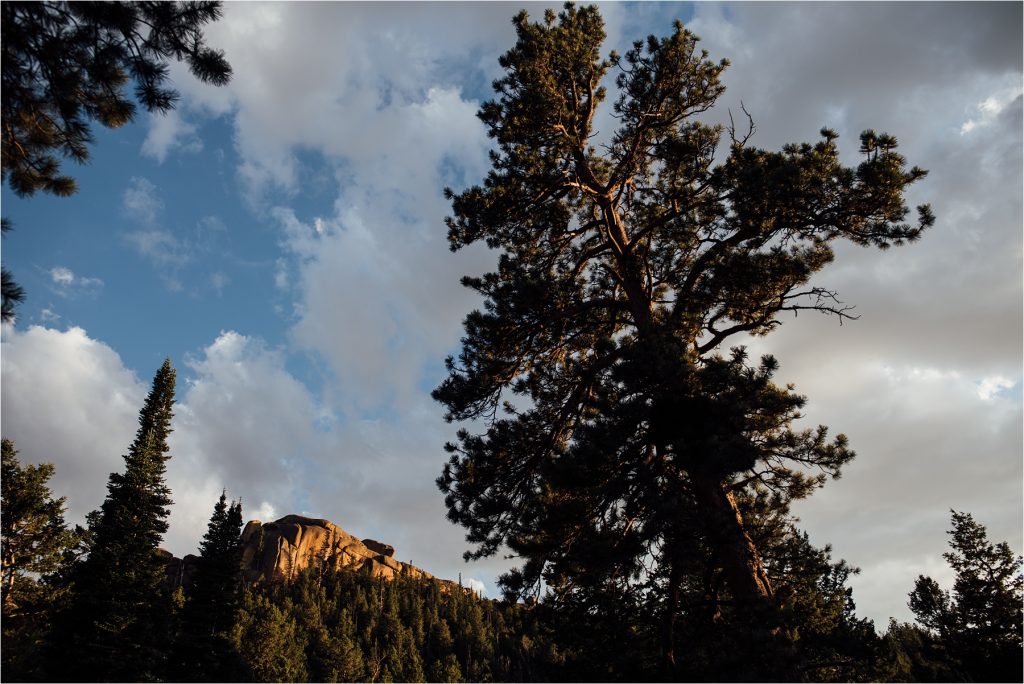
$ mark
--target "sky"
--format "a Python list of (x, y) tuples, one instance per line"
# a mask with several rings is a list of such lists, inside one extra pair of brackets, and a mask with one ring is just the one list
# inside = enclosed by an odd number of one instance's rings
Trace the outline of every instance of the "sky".
[[(168, 355), (179, 372), (168, 479), (175, 500), (164, 545), (177, 556), (195, 552), (220, 491), (242, 499), (246, 519), (270, 520), (292, 513), (328, 518), (351, 533), (392, 543), (399, 557), (444, 578), (464, 577), (496, 597), (495, 578), (512, 563), (500, 557), (466, 564), (464, 532), (448, 522), (436, 484), (455, 430), (428, 394), (444, 377), (443, 358), (458, 351), (463, 317), (481, 302), (458, 278), (494, 268), (496, 255), (481, 247), (450, 253), (446, 243), (444, 186), (461, 189), (483, 180), (490, 142), (475, 114), (501, 72), (497, 58), (515, 42), (511, 18), (522, 6), (540, 19), (545, 3), (226, 3), (223, 18), (206, 30), (209, 44), (224, 50), (235, 74), (227, 87), (204, 86), (176, 64), (170, 73), (183, 98), (168, 116), (143, 115), (121, 130), (96, 129), (90, 164), (67, 167), (80, 184), (76, 196), (17, 198), (4, 186), (1, 211), (15, 226), (2, 240), (3, 262), (29, 294), (13, 326), (4, 325), (0, 350), (0, 426), (26, 463), (54, 462), (53, 491), (67, 498), (69, 522), (80, 522), (103, 502), (109, 472), (121, 470), (151, 378)], [(614, 3), (601, 5), (608, 35), (605, 52), (651, 34), (667, 35), (677, 17), (699, 36), (713, 59), (728, 58), (727, 91), (705, 120), (724, 122), (743, 105), (756, 121), (755, 146), (773, 150), (788, 142), (814, 141), (823, 125), (839, 131), (842, 160), (855, 166), (859, 132), (869, 128), (894, 134), (907, 161), (931, 172), (909, 192), (909, 205), (930, 202), (938, 221), (919, 243), (883, 252), (845, 244), (813, 284), (835, 289), (861, 318), (844, 324), (805, 312), (766, 337), (744, 341), (753, 354), (773, 353), (782, 365), (776, 377), (808, 397), (803, 423), (846, 433), (857, 455), (842, 477), (794, 508), (813, 542), (862, 569), (851, 581), (859, 613), (884, 629), (890, 617), (908, 621), (907, 595), (922, 572), (949, 588), (953, 577), (944, 562), (950, 509), (970, 512), (998, 539), (1022, 549), (1022, 3), (963, 3)], [(614, 121), (606, 112), (597, 118), (601, 136), (610, 136)]]

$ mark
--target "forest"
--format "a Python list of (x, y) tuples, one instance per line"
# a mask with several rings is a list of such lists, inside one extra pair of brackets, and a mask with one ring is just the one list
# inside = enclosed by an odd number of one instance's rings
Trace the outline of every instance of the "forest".
[[(290, 581), (247, 582), (241, 568), (243, 505), (224, 494), (213, 504), (194, 579), (185, 587), (168, 579), (166, 554), (160, 552), (174, 497), (166, 478), (178, 375), (169, 358), (156, 370), (121, 471), (109, 475), (106, 499), (79, 526), (65, 523), (66, 501), (51, 492), (52, 464), (21, 464), (15, 442), (2, 440), (2, 678), (16, 681), (1021, 681), (1024, 560), (967, 511), (950, 511), (949, 548), (941, 555), (955, 579), (950, 590), (924, 574), (905, 590), (915, 623), (890, 622), (883, 630), (857, 613), (849, 578), (859, 570), (802, 531), (791, 507), (839, 477), (856, 456), (845, 434), (798, 426), (807, 399), (777, 377), (781, 365), (770, 354), (752, 360), (743, 340), (768, 335), (800, 311), (851, 321), (853, 310), (816, 276), (837, 258), (839, 242), (883, 250), (913, 244), (936, 223), (930, 205), (906, 206), (908, 189), (928, 175), (903, 159), (895, 136), (866, 129), (861, 135), (857, 167), (841, 164), (837, 132), (823, 127), (818, 140), (769, 151), (753, 146), (754, 118), (719, 126), (701, 121), (723, 93), (727, 60), (714, 61), (680, 21), (667, 36), (637, 40), (626, 53), (602, 53), (606, 28), (597, 7), (569, 4), (534, 21), (524, 10), (513, 18), (517, 41), (499, 60), (503, 73), (477, 114), (494, 146), (486, 176), (461, 190), (446, 188), (448, 245), (455, 252), (481, 244), (493, 250), (493, 271), (461, 280), (483, 303), (465, 316), (461, 350), (445, 360), (446, 375), (433, 392), (455, 434), (437, 483), (450, 521), (466, 530), (467, 561), (506, 554), (518, 564), (498, 581), (504, 596), (492, 600), (433, 580), (384, 579), (313, 560)], [(232, 78), (226, 56), (205, 44), (201, 27), (220, 18), (220, 3), (5, 3), (3, 7), (3, 180), (19, 196), (76, 192), (59, 163), (88, 158), (89, 121), (118, 128), (139, 110), (169, 111), (178, 97), (167, 85), (167, 61), (183, 61), (202, 82), (218, 87)], [(4, 269), (3, 312), (9, 321), (27, 294)], [(594, 121), (602, 104), (612, 110), (616, 131), (599, 145)]]

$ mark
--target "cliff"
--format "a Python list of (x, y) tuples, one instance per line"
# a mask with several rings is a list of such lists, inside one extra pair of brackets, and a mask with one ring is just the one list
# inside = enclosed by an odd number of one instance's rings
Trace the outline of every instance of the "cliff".
[[(327, 520), (288, 515), (273, 522), (264, 523), (258, 520), (248, 522), (242, 532), (243, 547), (242, 566), (244, 575), (250, 581), (287, 581), (312, 563), (335, 568), (345, 567), (387, 580), (403, 577), (427, 580), (437, 578), (420, 568), (395, 560), (395, 547), (370, 539), (360, 540)], [(189, 586), (197, 558), (191, 555), (179, 560), (165, 551), (167, 558), (168, 579), (173, 586)], [(449, 580), (437, 580), (447, 587), (457, 585)]]

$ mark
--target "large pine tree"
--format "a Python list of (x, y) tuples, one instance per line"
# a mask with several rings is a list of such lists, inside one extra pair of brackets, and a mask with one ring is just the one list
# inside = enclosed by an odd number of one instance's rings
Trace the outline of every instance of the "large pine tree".
[[(825, 129), (815, 144), (792, 144), (775, 153), (752, 147), (747, 133), (698, 121), (724, 91), (719, 77), (728, 62), (712, 62), (679, 22), (670, 36), (639, 41), (624, 55), (602, 59), (603, 23), (596, 8), (569, 6), (533, 24), (524, 11), (514, 19), (518, 43), (499, 60), (506, 74), (493, 84), (498, 96), (478, 113), (497, 145), (485, 183), (450, 196), (449, 240), (453, 251), (480, 241), (500, 251), (497, 271), (462, 281), (484, 297), (484, 308), (467, 316), (462, 351), (433, 395), (446, 406), (448, 420), (472, 422), (448, 448), (453, 454), (439, 481), (452, 520), (468, 528), (475, 556), (490, 555), (505, 545), (526, 562), (504, 582), (518, 593), (546, 585), (599, 598), (649, 587), (648, 604), (659, 606), (665, 622), (665, 662), (672, 665), (675, 622), (690, 540), (698, 536), (724, 577), (723, 598), (775, 630), (781, 602), (740, 501), (764, 493), (776, 496), (780, 506), (808, 494), (853, 457), (843, 436), (830, 440), (825, 429), (793, 431), (804, 398), (772, 382), (778, 365), (770, 357), (751, 365), (740, 348), (723, 358), (720, 345), (742, 334), (768, 334), (786, 311), (812, 310), (844, 318), (852, 316), (831, 291), (808, 283), (834, 256), (830, 243), (841, 240), (883, 248), (917, 238), (934, 220), (927, 206), (920, 207), (917, 223), (906, 223), (905, 189), (926, 173), (906, 166), (891, 135), (861, 134), (862, 163), (854, 169), (840, 164), (835, 132)], [(594, 147), (596, 113), (607, 93), (601, 81), (614, 69), (618, 96), (613, 106), (618, 127), (600, 148)], [(728, 157), (715, 162), (725, 132)]]
[(65, 647), (69, 650), (56, 666), (69, 668), (56, 674), (62, 678), (113, 681), (149, 681), (159, 677), (166, 657), (170, 603), (166, 585), (165, 561), (156, 552), (167, 528), (171, 493), (165, 482), (166, 463), (170, 457), (167, 440), (170, 433), (176, 373), (167, 358), (155, 376), (139, 418), (139, 428), (125, 458), (125, 471), (110, 474), (107, 497), (97, 515), (91, 516), (89, 554), (74, 574), (74, 598), (69, 612)]

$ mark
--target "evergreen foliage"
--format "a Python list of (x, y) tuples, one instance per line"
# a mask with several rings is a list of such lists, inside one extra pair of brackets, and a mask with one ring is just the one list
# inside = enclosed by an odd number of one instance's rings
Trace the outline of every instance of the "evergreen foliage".
[(905, 682), (946, 682), (963, 681), (963, 677), (958, 674), (959, 668), (947, 650), (944, 643), (935, 635), (917, 625), (906, 623), (900, 623), (891, 618), (886, 634), (882, 638), (882, 661), (874, 679), (878, 681)]
[(230, 80), (231, 69), (222, 53), (206, 46), (201, 27), (221, 16), (221, 2), (62, 2), (49, 0), (42, 2), (4, 2), (0, 11), (0, 31), (3, 35), (2, 64), (3, 177), (18, 195), (29, 196), (40, 190), (63, 196), (75, 192), (75, 180), (61, 173), (58, 154), (83, 164), (89, 157), (88, 146), (93, 140), (89, 124), (91, 119), (113, 129), (133, 120), (137, 105), (124, 89), (129, 82), (134, 83), (134, 99), (149, 112), (165, 112), (172, 109), (179, 95), (167, 86), (168, 60), (187, 61), (191, 72), (202, 81), (221, 86)]
[(89, 554), (74, 573), (74, 593), (67, 619), (66, 632), (59, 637), (57, 647), (66, 651), (55, 665), (57, 678), (127, 681), (151, 681), (161, 677), (170, 635), (171, 603), (165, 580), (165, 559), (156, 552), (167, 528), (171, 492), (164, 481), (175, 387), (175, 373), (168, 358), (157, 372), (139, 418), (139, 428), (125, 458), (125, 472), (110, 474), (107, 497), (98, 513), (91, 517)]
[[(524, 11), (514, 18), (518, 43), (499, 60), (506, 73), (493, 84), (497, 96), (478, 113), (497, 145), (484, 185), (446, 194), (452, 202), (448, 239), (454, 251), (479, 241), (501, 251), (497, 271), (462, 281), (485, 298), (484, 309), (468, 314), (460, 357), (448, 360), (449, 377), (433, 392), (452, 421), (476, 421), (483, 434), (462, 428), (438, 484), (446, 496), (449, 519), (466, 527), (475, 558), (508, 548), (525, 562), (502, 581), (513, 597), (553, 588), (557, 598), (597, 607), (606, 596), (631, 597), (662, 618), (660, 658), (668, 674), (677, 666), (675, 627), (683, 616), (679, 596), (696, 544), (712, 560), (724, 586), (718, 598), (746, 616), (748, 636), (770, 653), (792, 648), (784, 623), (786, 597), (779, 595), (740, 499), (774, 501), (780, 509), (812, 492), (853, 457), (842, 434), (830, 439), (827, 429), (793, 430), (805, 399), (772, 382), (778, 365), (770, 356), (750, 365), (741, 347), (722, 357), (719, 346), (739, 334), (766, 334), (779, 325), (781, 312), (811, 310), (845, 319), (854, 317), (831, 290), (809, 285), (810, 277), (833, 260), (832, 241), (884, 248), (917, 239), (934, 221), (928, 206), (920, 206), (917, 223), (908, 223), (903, 191), (926, 173), (906, 166), (893, 136), (866, 131), (861, 137), (862, 163), (853, 169), (839, 163), (835, 132), (823, 128), (818, 143), (786, 145), (779, 153), (756, 149), (736, 129), (702, 124), (696, 117), (711, 108), (724, 89), (719, 79), (728, 62), (713, 62), (679, 22), (670, 36), (637, 41), (625, 55), (599, 56), (605, 32), (597, 8), (570, 5), (534, 24)], [(595, 112), (607, 95), (602, 81), (613, 70), (619, 95), (612, 107), (619, 126), (601, 149), (593, 147)], [(729, 155), (718, 164), (714, 158), (726, 131)], [(777, 667), (755, 676), (799, 676)]]
[(310, 565), (289, 582), (247, 588), (233, 640), (246, 665), (248, 681), (543, 681), (559, 660), (557, 650), (527, 607), (480, 599), (468, 591), (438, 582), (400, 578), (389, 582), (345, 568), (325, 571)]
[(54, 606), (64, 598), (62, 590), (52, 580), (63, 564), (66, 553), (78, 543), (78, 535), (66, 527), (64, 519), (65, 497), (53, 498), (48, 483), (54, 472), (53, 464), (21, 465), (12, 441), (3, 438), (0, 513), (0, 541), (2, 548), (2, 582), (1, 586), (3, 627), (2, 659), (4, 671), (8, 679), (28, 678), (38, 671), (41, 650)]
[(2, 602), (4, 619), (8, 620), (22, 612), (26, 606), (38, 600), (45, 589), (40, 577), (52, 574), (58, 569), (67, 550), (77, 544), (75, 534), (67, 529), (64, 519), (66, 497), (53, 498), (48, 483), (54, 472), (54, 466), (48, 463), (24, 466), (20, 464), (13, 442), (5, 438), (2, 442), (2, 502), (0, 506), (0, 532), (2, 538)]
[(959, 673), (971, 681), (1016, 681), (1024, 678), (1024, 648), (1021, 643), (1024, 632), (1022, 556), (1015, 556), (1006, 542), (994, 544), (988, 540), (986, 528), (967, 513), (952, 511), (951, 550), (942, 555), (956, 574), (952, 592), (942, 590), (936, 581), (928, 577), (919, 576), (909, 597), (909, 606), (929, 636), (937, 638), (952, 658)]
[(243, 582), (241, 563), (243, 546), (241, 539), (242, 515), (240, 502), (227, 503), (226, 492), (221, 493), (201, 544), (197, 570), (182, 610), (177, 640), (170, 669), (173, 677), (182, 681), (236, 681), (241, 671), (230, 638), (240, 611)]
[[(24, 289), (16, 283), (12, 273), (3, 267), (0, 271), (0, 294), (3, 298), (0, 302), (0, 322), (8, 323), (14, 320), (17, 305), (24, 301), (25, 295)], [(5, 218), (0, 220), (0, 234), (6, 234), (11, 228), (11, 223)]]

